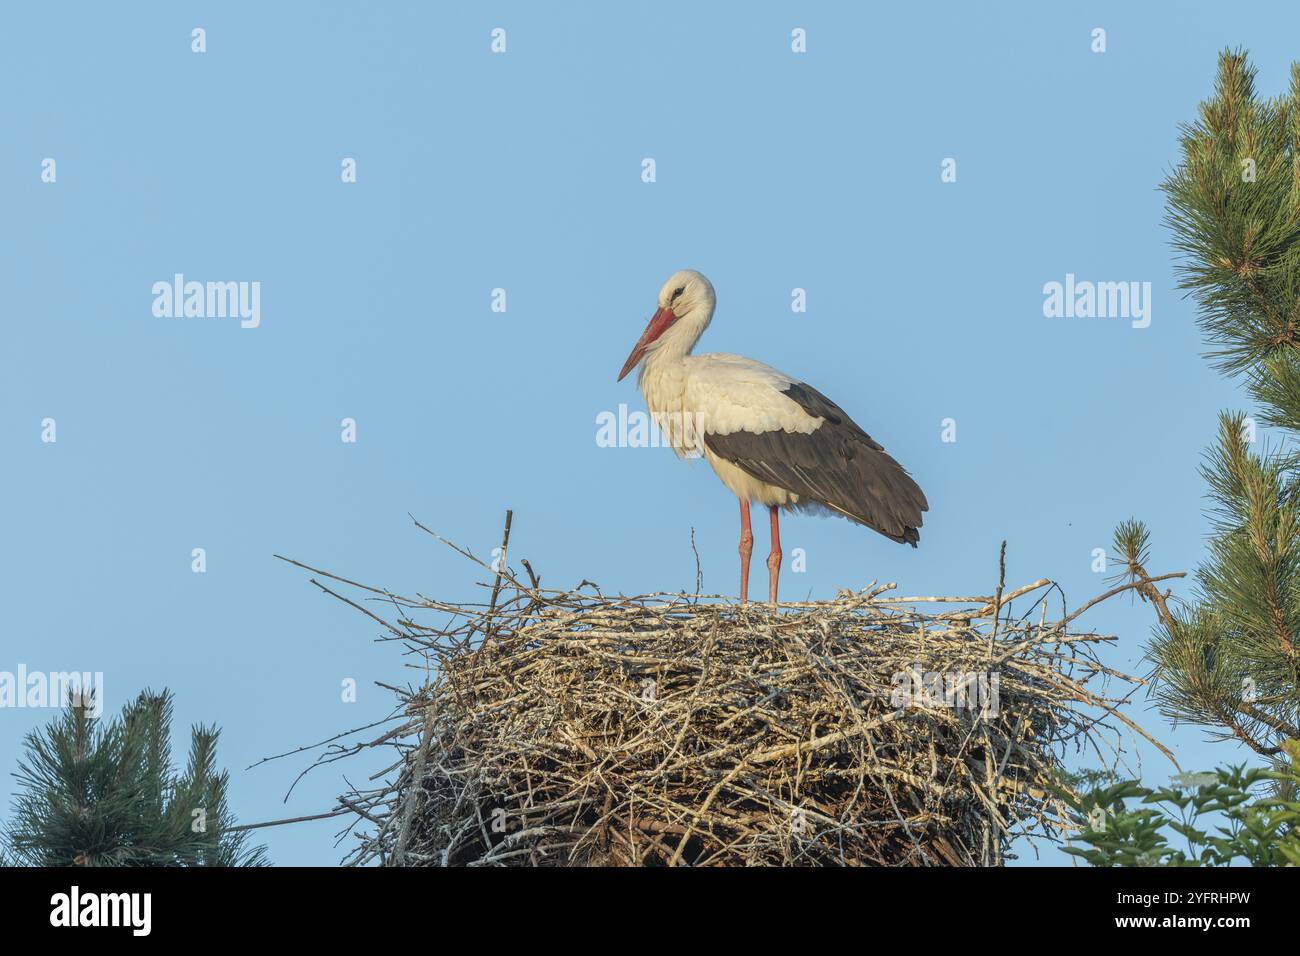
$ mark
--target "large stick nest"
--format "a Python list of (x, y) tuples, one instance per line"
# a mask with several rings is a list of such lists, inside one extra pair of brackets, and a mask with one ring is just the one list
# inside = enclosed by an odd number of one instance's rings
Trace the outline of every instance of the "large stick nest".
[[(427, 681), (398, 690), (397, 726), (375, 741), (333, 749), (323, 762), (377, 745), (396, 747), (400, 755), (386, 783), (339, 798), (364, 831), (348, 862), (396, 865), (998, 865), (1017, 835), (1061, 840), (1072, 818), (1059, 792), (1063, 756), (1082, 748), (1112, 767), (1122, 750), (1120, 725), (1142, 734), (1117, 708), (1143, 682), (1101, 666), (1095, 647), (1114, 638), (1069, 630), (1078, 612), (1047, 621), (1048, 580), (985, 597), (890, 598), (888, 584), (825, 602), (741, 606), (677, 594), (608, 598), (586, 582), (576, 591), (548, 590), (501, 571), (488, 603), (456, 605), (365, 588), (397, 611), (394, 621), (364, 611), (426, 659)], [(433, 612), (441, 623), (415, 623), (416, 611)], [(941, 603), (963, 605), (955, 610), (924, 612)]]

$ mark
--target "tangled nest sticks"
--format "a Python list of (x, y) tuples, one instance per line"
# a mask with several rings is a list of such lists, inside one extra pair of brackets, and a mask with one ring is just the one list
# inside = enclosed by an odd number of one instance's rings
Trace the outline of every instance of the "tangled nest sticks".
[[(696, 595), (605, 596), (589, 581), (570, 591), (543, 588), (526, 560), (527, 582), (498, 566), (488, 603), (458, 604), (400, 596), (292, 562), (389, 606), (387, 618), (313, 578), (315, 585), (366, 614), (419, 657), (428, 677), (417, 686), (391, 687), (399, 702), (381, 736), (352, 744), (330, 741), (314, 766), (377, 748), (393, 748), (397, 759), (370, 782), (338, 798), (356, 841), (344, 862), (355, 865), (999, 865), (1016, 836), (1062, 840), (1071, 821), (1059, 791), (1061, 760), (1070, 749), (1090, 751), (1107, 769), (1117, 766), (1125, 727), (1174, 758), (1119, 710), (1143, 681), (1103, 666), (1096, 651), (1114, 637), (1070, 630), (1079, 614), (1134, 585), (1123, 585), (1049, 622), (1047, 579), (988, 597), (890, 597), (894, 584), (841, 593), (832, 601), (740, 606)], [(1015, 600), (1033, 604), (1016, 617)]]

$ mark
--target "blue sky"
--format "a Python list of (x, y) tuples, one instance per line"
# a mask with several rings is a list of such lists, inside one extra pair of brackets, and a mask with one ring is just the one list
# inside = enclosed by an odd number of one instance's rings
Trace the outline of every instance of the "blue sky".
[[(700, 268), (718, 289), (718, 312), (700, 347), (749, 355), (817, 385), (912, 470), (932, 502), (919, 550), (904, 549), (845, 522), (792, 515), (782, 524), (785, 549), (804, 548), (808, 571), (782, 579), (791, 599), (891, 579), (907, 594), (991, 591), (999, 542), (1008, 540), (1008, 584), (1053, 577), (1076, 605), (1106, 589), (1091, 555), (1132, 514), (1150, 523), (1155, 570), (1193, 570), (1208, 528), (1197, 468), (1221, 409), (1245, 407), (1242, 391), (1206, 368), (1193, 305), (1177, 292), (1158, 182), (1177, 157), (1176, 128), (1211, 90), (1218, 50), (1245, 45), (1268, 95), (1284, 89), (1300, 17), (1282, 5), (1165, 4), (1003, 5), (703, 4), (646, 4), (28, 4), (9, 9), (0, 42), (4, 137), (0, 138), (0, 285), (7, 305), (0, 359), (0, 669), (103, 671), (110, 711), (147, 685), (174, 690), (178, 725), (219, 723), (235, 809), (246, 823), (327, 810), (342, 784), (339, 764), (313, 773), (283, 800), (304, 759), (249, 764), (385, 715), (406, 662), (364, 617), (320, 594), (273, 552), (401, 592), (473, 599), (475, 568), (413, 528), (407, 514), (484, 555), (498, 542), (504, 509), (515, 509), (512, 557), (527, 557), (549, 586), (591, 579), (625, 593), (694, 587), (693, 527), (708, 591), (736, 592), (736, 504), (703, 463), (687, 466), (662, 449), (598, 448), (596, 415), (642, 399), (615, 376), (674, 268)], [(261, 324), (154, 317), (152, 285), (178, 273), (195, 280), (260, 282)], [(1043, 317), (1043, 285), (1066, 277), (1152, 283), (1152, 323)], [(261, 831), (277, 863), (330, 864), (339, 859), (332, 821)], [(1107, 663), (1137, 670), (1151, 611), (1121, 599), (1084, 619), (1122, 639)], [(1192, 769), (1248, 758), (1138, 706), (1135, 715)], [(8, 807), (21, 738), (53, 712), (5, 708), (0, 715), (0, 806)], [(1173, 769), (1148, 749), (1138, 751), (1149, 782)], [(793, 28), (807, 30), (807, 54), (790, 52)], [(339, 700), (344, 678), (360, 683), (357, 703)], [(506, 29), (507, 53), (490, 53), (490, 32)], [(206, 29), (207, 53), (191, 52), (192, 28)], [(357, 442), (340, 441), (341, 419), (356, 419)], [(191, 572), (192, 548), (206, 549), (207, 573)], [(791, 312), (791, 289), (806, 289), (807, 312)], [(1106, 53), (1090, 51), (1093, 28), (1107, 30)], [(357, 183), (340, 181), (345, 157), (357, 160)], [(507, 290), (507, 312), (490, 310), (492, 289)], [(940, 182), (941, 162), (956, 159), (957, 182)], [(57, 443), (41, 442), (43, 419), (57, 421)], [(41, 182), (43, 159), (56, 160), (57, 182)], [(957, 442), (940, 441), (945, 418), (956, 420)], [(657, 181), (641, 181), (643, 158), (655, 159)]]

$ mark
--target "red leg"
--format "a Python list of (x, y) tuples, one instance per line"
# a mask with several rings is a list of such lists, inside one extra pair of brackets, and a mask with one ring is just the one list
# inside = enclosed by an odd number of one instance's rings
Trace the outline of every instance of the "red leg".
[(741, 497), (740, 502), (741, 534), (739, 548), (741, 567), (740, 590), (740, 603), (744, 604), (747, 599), (747, 589), (750, 557), (752, 552), (753, 540), (750, 518), (750, 505), (749, 500)]
[(783, 557), (780, 544), (779, 531), (779, 514), (777, 506), (771, 506), (770, 511), (771, 533), (771, 551), (767, 563), (769, 571), (769, 603), (775, 605), (777, 602), (779, 573)]

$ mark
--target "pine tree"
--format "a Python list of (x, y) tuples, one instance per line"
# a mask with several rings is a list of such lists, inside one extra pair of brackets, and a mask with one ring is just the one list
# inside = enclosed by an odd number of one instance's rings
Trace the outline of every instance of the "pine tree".
[(106, 723), (93, 715), (93, 700), (73, 700), (52, 724), (28, 735), (15, 777), (20, 781), (12, 819), (6, 831), (10, 863), (37, 866), (265, 866), (265, 848), (246, 846), (247, 832), (231, 830), (235, 822), (227, 803), (228, 774), (215, 766), (218, 729), (197, 726), (193, 729), (188, 765), (179, 775), (170, 762), (171, 693), (145, 691), (125, 707), (120, 718)]
[[(1285, 444), (1252, 452), (1256, 423), (1238, 412), (1222, 414), (1217, 445), (1207, 452), (1202, 471), (1212, 503), (1209, 558), (1199, 569), (1190, 602), (1171, 605), (1146, 577), (1147, 530), (1138, 522), (1126, 522), (1116, 531), (1116, 545), (1144, 597), (1155, 604), (1159, 623), (1147, 652), (1153, 664), (1154, 696), (1165, 717), (1210, 728), (1214, 739), (1235, 739), (1262, 755), (1274, 757), (1287, 738), (1300, 738), (1300, 653), (1300, 456)], [(1200, 325), (1212, 348), (1207, 356), (1223, 374), (1241, 379), (1258, 409), (1258, 423), (1278, 430), (1287, 442), (1300, 430), (1300, 64), (1292, 66), (1289, 94), (1268, 101), (1255, 93), (1256, 74), (1242, 51), (1222, 52), (1214, 96), (1200, 106), (1199, 119), (1181, 129), (1182, 160), (1166, 179), (1167, 218), (1180, 259), (1181, 285), (1198, 301)]]

